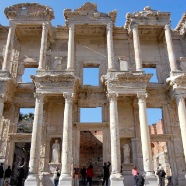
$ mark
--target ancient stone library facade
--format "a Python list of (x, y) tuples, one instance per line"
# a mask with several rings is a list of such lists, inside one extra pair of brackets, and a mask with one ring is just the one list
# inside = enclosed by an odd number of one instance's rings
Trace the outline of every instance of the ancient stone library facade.
[[(105, 161), (111, 161), (111, 173), (110, 180), (112, 186), (133, 186), (133, 180), (131, 173), (132, 166), (136, 165), (140, 172), (146, 174), (146, 185), (153, 186), (157, 185), (157, 180), (154, 173), (161, 158), (151, 150), (159, 141), (166, 150), (166, 162), (174, 185), (186, 186), (186, 110), (185, 104), (186, 88), (186, 12), (181, 18), (175, 29), (170, 28), (170, 12), (162, 12), (154, 10), (147, 6), (143, 10), (133, 13), (127, 13), (125, 24), (119, 27), (115, 26), (115, 22), (117, 14), (116, 10), (106, 13), (99, 12), (96, 4), (86, 3), (76, 10), (65, 9), (63, 13), (66, 22), (64, 26), (53, 27), (51, 21), (54, 17), (53, 8), (35, 3), (22, 3), (5, 8), (4, 12), (9, 22), (9, 27), (0, 25), (0, 59), (1, 63), (0, 80), (0, 161), (4, 163), (5, 168), (9, 165), (14, 168), (19, 158), (24, 159), (25, 167), (29, 167), (28, 174), (25, 181), (25, 186), (49, 186), (53, 184), (52, 178), (55, 167), (59, 166), (61, 170), (59, 181), (60, 186), (72, 186), (72, 170), (75, 165), (88, 167), (89, 163), (93, 165), (95, 173), (95, 179), (99, 179), (102, 175), (102, 166)], [(149, 132), (147, 113), (147, 108), (160, 108), (162, 112), (163, 129), (164, 133)], [(20, 108), (34, 108), (34, 114), (33, 127), (31, 131), (18, 130)], [(80, 112), (85, 108), (101, 108), (102, 122), (81, 122)], [(84, 73), (87, 69), (95, 69), (99, 72), (97, 76), (98, 81), (97, 85), (86, 85)], [(26, 83), (22, 81), (24, 73), (28, 68), (37, 68), (36, 75), (31, 75), (32, 82)], [(158, 82), (149, 82), (153, 74), (145, 73), (146, 68), (155, 69), (157, 76)]]

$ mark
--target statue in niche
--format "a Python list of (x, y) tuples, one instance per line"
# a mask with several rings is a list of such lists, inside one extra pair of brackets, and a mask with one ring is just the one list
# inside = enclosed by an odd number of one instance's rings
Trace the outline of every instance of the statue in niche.
[(130, 148), (129, 144), (124, 144), (123, 147), (123, 163), (128, 164), (126, 163), (130, 163)]
[(62, 58), (63, 57), (55, 57), (55, 59), (52, 65), (52, 69), (55, 70), (61, 70)]
[(55, 163), (59, 163), (60, 161), (59, 162), (60, 158), (60, 145), (57, 139), (56, 139), (54, 144), (52, 146), (52, 161), (50, 162)]

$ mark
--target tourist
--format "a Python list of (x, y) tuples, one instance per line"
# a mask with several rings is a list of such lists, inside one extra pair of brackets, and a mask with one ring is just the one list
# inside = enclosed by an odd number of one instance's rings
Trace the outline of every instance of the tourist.
[(136, 185), (139, 186), (144, 186), (145, 182), (145, 180), (143, 176), (138, 173), (137, 174), (136, 181)]
[(82, 185), (86, 185), (86, 169), (84, 165), (81, 169), (80, 174), (81, 172), (81, 175)]
[(25, 175), (24, 172), (25, 174), (24, 170), (25, 162), (24, 164), (24, 159), (20, 160), (22, 161), (19, 161), (17, 168), (18, 172), (17, 182), (17, 186), (22, 186), (23, 184), (23, 180)]
[(158, 175), (159, 181), (159, 186), (165, 186), (165, 176), (166, 174), (162, 166), (157, 172), (156, 174)]
[(87, 182), (89, 185), (90, 186), (92, 185), (92, 179), (94, 175), (93, 166), (91, 165), (87, 168), (86, 172), (87, 180)]
[(3, 163), (1, 163), (0, 168), (0, 186), (4, 185), (3, 184), (3, 182), (4, 172)]
[(5, 171), (5, 176), (4, 174), (5, 182), (8, 181), (9, 185), (10, 183), (10, 179), (12, 172), (11, 168), (10, 167), (9, 165), (8, 167)]
[(7, 181), (5, 181), (4, 186), (10, 186), (9, 182)]
[(132, 174), (134, 178), (135, 185), (137, 185), (137, 179), (138, 171), (136, 166), (134, 166), (132, 170)]
[(56, 169), (55, 169), (53, 177), (54, 181), (54, 186), (58, 186), (60, 174), (60, 170), (57, 166)]
[(77, 165), (74, 167), (73, 176), (74, 182), (74, 186), (79, 186), (79, 180), (80, 176), (79, 167)]
[(108, 186), (108, 182), (110, 175), (110, 170), (109, 170), (111, 163), (109, 162), (105, 163), (107, 162), (104, 162), (103, 171), (103, 181), (102, 185), (104, 185), (106, 181), (106, 186)]

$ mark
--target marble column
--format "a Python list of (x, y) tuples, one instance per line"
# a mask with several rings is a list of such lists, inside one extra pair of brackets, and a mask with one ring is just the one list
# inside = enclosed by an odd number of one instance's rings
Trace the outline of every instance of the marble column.
[(46, 57), (47, 43), (48, 28), (48, 24), (47, 23), (43, 23), (42, 26), (42, 30), (41, 43), (40, 52), (39, 65), (38, 69), (41, 70), (45, 70), (46, 61)]
[(111, 186), (112, 186), (119, 185), (117, 186), (123, 185), (122, 179), (123, 179), (120, 172), (121, 172), (121, 160), (120, 143), (119, 128), (118, 117), (117, 98), (117, 94), (115, 93), (110, 93), (107, 95), (109, 100), (110, 106), (110, 129), (111, 147), (111, 160), (112, 170), (110, 178), (111, 180)]
[(138, 24), (133, 24), (131, 27), (133, 34), (133, 38), (134, 50), (135, 56), (136, 70), (138, 71), (142, 71), (142, 59), (141, 50), (139, 37), (138, 28)]
[(182, 95), (177, 95), (176, 97), (176, 101), (178, 109), (178, 113), (179, 121), (180, 125), (181, 133), (183, 148), (185, 159), (185, 164), (186, 162), (186, 112), (185, 101), (185, 97)]
[[(3, 125), (1, 124), (2, 120), (3, 113), (4, 107), (4, 94), (0, 94), (0, 140), (1, 140), (2, 136), (3, 129)], [(1, 141), (0, 142), (0, 146), (1, 145)]]
[(73, 93), (69, 93), (65, 92), (63, 95), (65, 99), (64, 117), (63, 128), (63, 134), (62, 149), (62, 153), (61, 158), (62, 166), (61, 175), (59, 179), (59, 186), (70, 186), (72, 183), (71, 167), (72, 165), (72, 103)]
[(43, 94), (40, 94), (36, 93), (35, 96), (36, 99), (35, 104), (35, 109), (33, 127), (32, 131), (31, 146), (30, 154), (29, 169), (29, 174), (25, 182), (25, 186), (39, 186), (39, 178), (38, 173), (40, 156), (41, 138), (42, 127), (43, 117)]
[(107, 33), (106, 31), (107, 37), (107, 45), (108, 61), (108, 70), (115, 70), (114, 63), (114, 58), (113, 43), (112, 28), (113, 25), (111, 21), (110, 23), (107, 24), (106, 29)]
[(69, 24), (69, 33), (68, 46), (68, 50), (67, 65), (67, 70), (73, 70), (74, 68), (74, 24)]
[(147, 94), (145, 93), (138, 93), (137, 96), (138, 96), (139, 114), (140, 127), (141, 137), (142, 150), (143, 160), (144, 172), (145, 170), (146, 176), (148, 176), (153, 175), (152, 160), (151, 148), (150, 139), (148, 123), (147, 117), (146, 106), (146, 100)]
[(175, 71), (177, 70), (176, 59), (173, 47), (172, 37), (171, 36), (171, 31), (170, 26), (171, 25), (167, 24), (165, 26), (165, 37), (167, 46), (168, 56), (170, 64), (171, 71)]
[(3, 64), (2, 65), (2, 70), (4, 71), (8, 71), (9, 65), (9, 58), (10, 60), (13, 45), (15, 32), (16, 25), (14, 23), (10, 23), (8, 35), (7, 40), (5, 51)]

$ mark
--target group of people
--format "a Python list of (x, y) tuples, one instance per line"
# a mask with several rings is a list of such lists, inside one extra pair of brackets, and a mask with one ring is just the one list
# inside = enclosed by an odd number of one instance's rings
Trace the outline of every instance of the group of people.
[[(9, 165), (8, 168), (4, 171), (3, 163), (1, 163), (0, 168), (0, 186), (9, 186), (10, 184), (12, 173), (11, 167)], [(24, 165), (25, 165), (23, 161), (21, 161), (18, 163), (17, 170), (17, 174), (18, 172), (17, 179), (17, 186), (21, 186), (23, 185), (24, 173)]]
[(12, 171), (9, 165), (8, 167), (4, 172), (3, 163), (1, 163), (0, 168), (0, 186), (2, 186), (3, 185), (3, 181), (4, 181), (4, 186), (9, 186), (10, 182), (10, 178), (11, 178)]
[[(132, 170), (132, 174), (134, 178), (135, 186), (144, 186), (145, 182), (144, 176), (139, 174), (139, 172), (136, 166), (134, 166)], [(158, 186), (165, 186), (165, 179), (166, 173), (163, 168), (163, 167), (160, 166), (157, 171), (156, 174), (158, 177)]]

